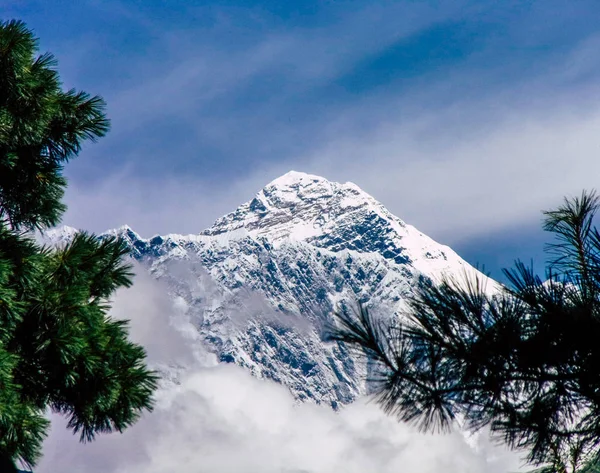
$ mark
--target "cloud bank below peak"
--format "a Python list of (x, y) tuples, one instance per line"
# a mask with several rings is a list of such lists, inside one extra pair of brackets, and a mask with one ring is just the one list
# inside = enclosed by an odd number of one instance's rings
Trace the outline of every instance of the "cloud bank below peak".
[(257, 379), (236, 365), (218, 365), (203, 352), (199, 341), (195, 340), (179, 309), (167, 298), (165, 286), (140, 272), (133, 287), (117, 294), (112, 315), (131, 318), (132, 337), (146, 347), (152, 360), (183, 363), (187, 368), (181, 376), (179, 384), (167, 383), (158, 395), (156, 409), (122, 434), (101, 435), (93, 443), (83, 444), (65, 428), (65, 420), (54, 415), (50, 435), (44, 446), (44, 456), (36, 471), (43, 473), (62, 471), (85, 471), (89, 473), (238, 473), (336, 473), (340, 471), (355, 473), (370, 471), (389, 473), (405, 470), (415, 473), (503, 473), (517, 470), (520, 464), (518, 456), (494, 445), (484, 436), (467, 441), (458, 433), (443, 435), (419, 434), (412, 428), (384, 415), (378, 407), (363, 400), (337, 413), (325, 406), (298, 404), (284, 387), (271, 381)]

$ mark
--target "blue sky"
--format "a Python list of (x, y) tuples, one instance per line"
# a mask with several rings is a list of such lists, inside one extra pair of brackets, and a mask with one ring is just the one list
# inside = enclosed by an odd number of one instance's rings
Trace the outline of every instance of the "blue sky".
[(595, 1), (574, 0), (516, 1), (262, 1), (18, 1), (4, 0), (0, 8), (1, 17), (24, 19), (41, 39), (41, 48), (57, 55), (64, 84), (106, 97), (112, 133), (68, 165), (69, 188), (66, 224), (99, 231), (127, 223), (146, 237), (156, 233), (195, 233), (248, 199), (266, 183), (290, 169), (323, 175), (331, 180), (355, 182), (399, 216), (442, 243), (447, 243), (470, 262), (484, 264), (495, 276), (516, 257), (543, 262), (540, 210), (558, 205), (563, 196), (598, 186), (600, 139), (600, 9)]

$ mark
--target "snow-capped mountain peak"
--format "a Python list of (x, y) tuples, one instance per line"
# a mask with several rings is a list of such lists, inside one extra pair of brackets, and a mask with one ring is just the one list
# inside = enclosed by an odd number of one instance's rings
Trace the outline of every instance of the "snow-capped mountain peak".
[(40, 235), (41, 243), (49, 243), (55, 246), (61, 246), (71, 241), (76, 234), (79, 230), (73, 227), (65, 225), (63, 226), (47, 230)]
[[(361, 380), (366, 368), (356, 363), (341, 345), (327, 345), (321, 341), (319, 328), (325, 318), (329, 320), (337, 301), (367, 301), (385, 313), (394, 314), (423, 278), (437, 279), (442, 275), (476, 271), (449, 248), (439, 244), (393, 215), (380, 203), (353, 183), (336, 183), (319, 176), (292, 171), (268, 183), (250, 200), (216, 221), (211, 227), (195, 235), (166, 235), (144, 239), (127, 226), (107, 233), (123, 237), (131, 247), (133, 256), (147, 266), (153, 275), (167, 283), (174, 298), (186, 307), (202, 338), (221, 361), (236, 363), (247, 368), (256, 376), (274, 379), (286, 385), (299, 398), (336, 405), (350, 402), (366, 390)], [(53, 233), (61, 239), (73, 232), (66, 230)]]
[(291, 170), (286, 173), (270, 182), (264, 187), (283, 187), (292, 186), (303, 183), (312, 182), (328, 182), (327, 179), (320, 176), (303, 172), (299, 172), (294, 170)]
[(295, 171), (290, 171), (266, 185), (252, 200), (243, 204), (234, 211), (217, 220), (214, 225), (200, 234), (207, 236), (226, 235), (230, 238), (266, 238), (276, 246), (294, 241), (301, 241), (316, 247), (333, 251), (350, 250), (366, 253), (376, 252), (400, 264), (409, 263), (421, 272), (441, 272), (462, 270), (468, 267), (451, 249), (437, 243), (389, 212), (383, 205), (355, 184), (350, 182), (343, 183), (332, 182), (322, 177)]
[[(267, 184), (252, 200), (243, 204), (234, 211), (217, 220), (214, 225), (201, 234), (206, 235), (214, 235), (231, 232), (242, 227), (254, 236), (262, 236), (272, 238), (275, 242), (286, 239), (307, 240), (318, 238), (340, 223), (341, 219), (352, 218), (352, 214), (359, 210), (374, 212), (386, 220), (394, 218), (377, 201), (353, 183), (340, 184), (315, 175), (291, 171)], [(405, 224), (397, 219), (399, 227)]]

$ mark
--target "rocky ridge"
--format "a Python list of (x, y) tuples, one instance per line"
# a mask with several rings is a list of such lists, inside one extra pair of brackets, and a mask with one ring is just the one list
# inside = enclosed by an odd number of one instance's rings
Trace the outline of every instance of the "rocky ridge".
[[(422, 278), (436, 278), (445, 273), (457, 274), (476, 271), (448, 247), (437, 243), (397, 217), (353, 183), (335, 183), (318, 176), (291, 171), (268, 184), (252, 199), (218, 220), (209, 228), (195, 235), (168, 235), (143, 238), (127, 226), (105, 233), (122, 236), (130, 246), (132, 256), (168, 286), (170, 295), (185, 309), (208, 347), (222, 362), (235, 363), (246, 368), (259, 378), (268, 378), (286, 385), (298, 399), (328, 404), (335, 408), (365, 393), (367, 388), (361, 380), (367, 368), (356, 362), (342, 345), (323, 343), (320, 328), (328, 321), (335, 306), (341, 300), (359, 300), (374, 305), (390, 315), (399, 309), (404, 298), (411, 293)], [(68, 241), (77, 230), (67, 227), (48, 231), (46, 237), (54, 243)]]

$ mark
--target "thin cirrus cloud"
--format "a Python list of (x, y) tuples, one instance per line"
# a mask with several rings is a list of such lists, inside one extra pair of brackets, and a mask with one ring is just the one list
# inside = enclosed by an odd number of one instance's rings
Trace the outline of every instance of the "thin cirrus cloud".
[[(136, 176), (132, 170), (102, 181), (102, 185), (80, 186), (75, 181), (67, 194), (71, 206), (66, 220), (97, 231), (127, 223), (147, 237), (155, 233), (197, 233), (211, 224), (216, 218), (248, 200), (270, 180), (292, 168), (323, 175), (332, 180), (353, 181), (382, 202), (395, 214), (442, 241), (454, 243), (513, 225), (539, 220), (541, 210), (555, 205), (563, 195), (574, 194), (596, 185), (598, 142), (596, 133), (600, 118), (597, 110), (587, 104), (567, 103), (556, 95), (554, 104), (533, 112), (516, 107), (499, 109), (497, 103), (488, 103), (484, 109), (451, 107), (406, 122), (399, 132), (393, 122), (369, 133), (354, 132), (354, 137), (338, 134), (327, 145), (300, 158), (277, 163), (267, 163), (242, 177), (230, 178), (226, 186), (219, 182), (205, 182), (193, 178), (161, 179)], [(485, 112), (497, 114), (497, 121), (483, 130), (464, 136), (464, 130), (445, 124), (463, 120), (467, 116), (486, 121)], [(327, 126), (334, 130), (347, 125), (333, 122)], [(100, 210), (92, 218), (87, 211), (91, 206)]]
[[(309, 145), (323, 123), (337, 115), (341, 108), (332, 102), (334, 94), (328, 87), (329, 83), (352, 68), (357, 61), (431, 24), (445, 15), (421, 7), (409, 11), (392, 24), (383, 20), (383, 12), (376, 8), (364, 8), (353, 14), (345, 14), (331, 25), (319, 28), (296, 27), (282, 30), (277, 28), (261, 33), (239, 27), (240, 16), (220, 18), (206, 31), (183, 32), (176, 37), (169, 30), (158, 35), (174, 54), (165, 58), (164, 68), (156, 68), (156, 58), (136, 57), (132, 66), (141, 71), (137, 81), (128, 80), (125, 87), (105, 85), (110, 114), (113, 120), (113, 132), (99, 148), (97, 162), (114, 166), (125, 154), (128, 160), (137, 164), (139, 173), (151, 174), (167, 168), (166, 154), (171, 172), (203, 174), (223, 174), (225, 165), (229, 174), (238, 175), (258, 163), (280, 160)], [(232, 36), (244, 34), (244, 41), (214, 45), (228, 30)], [(142, 134), (143, 140), (131, 139)], [(373, 27), (380, 34), (372, 35)]]
[(516, 239), (524, 222), (539, 224), (539, 210), (555, 205), (563, 195), (594, 186), (596, 139), (593, 135), (598, 107), (598, 10), (592, 2), (555, 0), (547, 2), (359, 2), (316, 4), (308, 2), (190, 2), (173, 8), (157, 2), (83, 2), (63, 8), (59, 15), (41, 3), (21, 2), (11, 12), (32, 23), (46, 45), (58, 54), (66, 83), (105, 95), (114, 126), (110, 134), (68, 166), (70, 208), (65, 223), (98, 231), (127, 223), (144, 234), (199, 231), (255, 193), (265, 182), (290, 169), (317, 173), (334, 180), (352, 180), (386, 204), (395, 213), (442, 242), (449, 243), (471, 260), (493, 255), (493, 246), (478, 256), (469, 253), (468, 248), (482, 248), (489, 234), (512, 228)]

